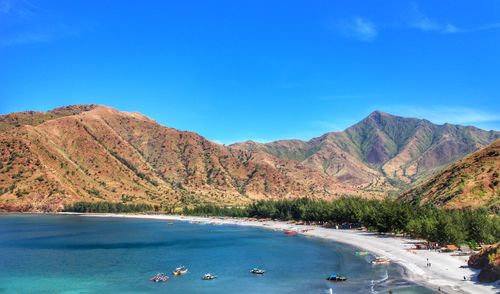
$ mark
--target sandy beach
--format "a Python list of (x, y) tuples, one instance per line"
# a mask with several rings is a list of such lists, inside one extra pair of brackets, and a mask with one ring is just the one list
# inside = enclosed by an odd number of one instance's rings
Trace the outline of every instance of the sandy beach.
[[(488, 284), (481, 284), (476, 281), (477, 271), (469, 268), (461, 268), (460, 266), (466, 265), (467, 256), (456, 256), (451, 253), (443, 253), (427, 250), (411, 250), (417, 240), (389, 235), (382, 235), (356, 230), (330, 229), (318, 226), (300, 225), (277, 221), (257, 221), (241, 219), (168, 215), (112, 214), (92, 214), (79, 214), (88, 217), (104, 217), (137, 218), (176, 221), (185, 221), (205, 223), (249, 226), (274, 230), (292, 230), (306, 236), (326, 239), (354, 246), (373, 254), (390, 258), (394, 262), (403, 266), (409, 279), (436, 290), (440, 289), (442, 293), (500, 293), (500, 283)], [(428, 261), (432, 266), (427, 266)], [(68, 214), (76, 214), (78, 213), (64, 213)], [(466, 282), (462, 279), (466, 277)]]

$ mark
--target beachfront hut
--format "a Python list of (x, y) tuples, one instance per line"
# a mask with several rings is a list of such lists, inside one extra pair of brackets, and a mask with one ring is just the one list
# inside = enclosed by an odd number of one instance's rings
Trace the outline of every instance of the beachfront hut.
[(453, 252), (458, 250), (459, 248), (456, 246), (452, 244), (448, 245), (447, 245), (443, 248), (441, 249), (445, 252)]

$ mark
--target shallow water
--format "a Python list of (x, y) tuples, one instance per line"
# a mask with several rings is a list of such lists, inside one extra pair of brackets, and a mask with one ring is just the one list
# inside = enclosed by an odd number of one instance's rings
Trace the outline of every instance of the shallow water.
[[(166, 221), (116, 218), (102, 218), (62, 215), (0, 215), (0, 293), (236, 293), (328, 293), (331, 287), (334, 293), (387, 293), (390, 288), (393, 293), (433, 293), (433, 291), (413, 284), (403, 279), (402, 268), (396, 265), (382, 266), (372, 266), (366, 257), (355, 255), (357, 248), (329, 241), (301, 236), (287, 236), (282, 233), (268, 230), (230, 225), (215, 226), (176, 222), (169, 226)], [(147, 280), (159, 271), (169, 273), (178, 265), (186, 265), (190, 269), (186, 275), (171, 278), (167, 283), (154, 283)], [(348, 281), (343, 283), (331, 283), (324, 279), (331, 273), (339, 273), (348, 277)], [(261, 267), (267, 270), (265, 276), (254, 276), (248, 272), (252, 267)], [(215, 273), (220, 278), (210, 281), (202, 281), (201, 276), (207, 272)]]

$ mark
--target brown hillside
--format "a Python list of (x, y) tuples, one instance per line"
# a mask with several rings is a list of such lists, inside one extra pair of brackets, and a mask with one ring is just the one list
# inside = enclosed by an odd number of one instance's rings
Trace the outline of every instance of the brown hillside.
[(500, 211), (500, 139), (490, 145), (456, 162), (423, 183), (403, 194), (402, 199), (406, 201), (418, 202), (422, 204), (429, 203), (450, 208), (475, 207), (487, 206), (495, 210)]
[[(151, 119), (136, 113), (124, 113), (104, 106), (78, 107), (78, 111), (62, 114), (50, 120), (43, 114), (35, 119), (37, 113), (22, 114), (17, 121), (29, 122), (22, 126), (12, 126), (0, 135), (0, 205), (5, 210), (28, 210), (32, 211), (59, 210), (64, 204), (79, 200), (152, 203), (166, 206), (185, 205), (203, 202), (212, 202), (222, 204), (241, 204), (256, 199), (279, 197), (297, 197), (307, 195), (331, 198), (346, 194), (380, 197), (380, 193), (358, 193), (355, 187), (335, 181), (323, 174), (291, 161), (274, 158), (268, 155), (257, 156), (247, 151), (229, 148), (213, 143), (194, 133), (184, 132), (161, 126)], [(50, 116), (58, 112), (50, 111)], [(4, 122), (12, 119), (3, 118)]]

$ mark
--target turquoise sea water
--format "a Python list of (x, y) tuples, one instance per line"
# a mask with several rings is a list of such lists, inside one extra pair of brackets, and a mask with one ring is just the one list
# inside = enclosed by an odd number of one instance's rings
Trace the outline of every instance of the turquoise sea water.
[[(433, 293), (433, 291), (414, 285), (403, 278), (402, 268), (396, 265), (382, 266), (372, 266), (365, 257), (355, 256), (356, 248), (329, 241), (301, 236), (287, 236), (282, 233), (268, 230), (228, 225), (216, 226), (176, 222), (169, 226), (166, 221), (53, 215), (0, 215), (0, 293), (329, 293), (330, 288), (336, 293), (387, 293), (390, 288), (393, 293)], [(166, 283), (154, 283), (147, 280), (158, 272), (166, 272), (171, 276), (171, 270), (180, 265), (186, 265), (190, 270), (185, 276), (173, 277)], [(348, 281), (343, 283), (331, 283), (324, 279), (331, 273), (340, 273), (348, 277)], [(264, 276), (254, 276), (248, 272), (252, 267), (262, 267), (268, 271)], [(207, 272), (215, 273), (220, 278), (210, 281), (202, 281), (201, 276)]]

